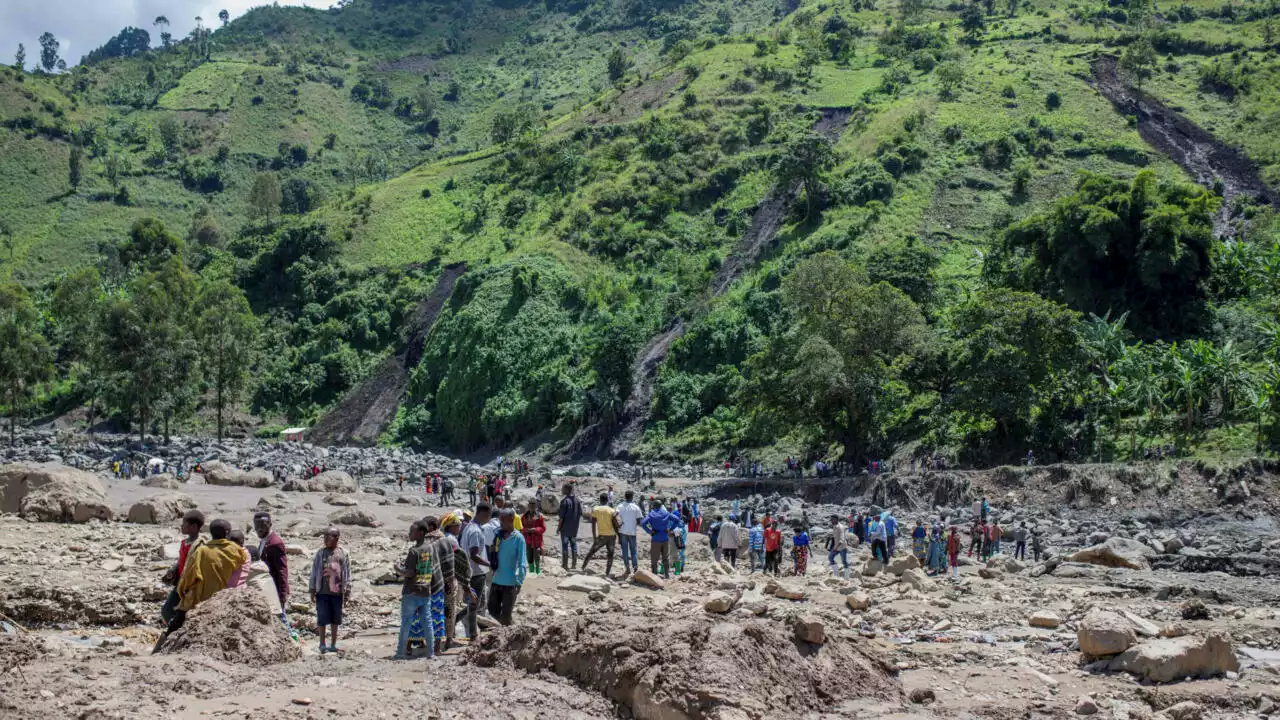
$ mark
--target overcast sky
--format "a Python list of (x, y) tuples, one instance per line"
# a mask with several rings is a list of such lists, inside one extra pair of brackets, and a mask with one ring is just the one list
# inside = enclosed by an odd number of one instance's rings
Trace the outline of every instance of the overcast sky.
[[(100, 46), (126, 26), (142, 27), (151, 34), (153, 45), (159, 45), (159, 31), (152, 24), (156, 16), (165, 15), (171, 24), (168, 30), (177, 38), (185, 36), (194, 26), (194, 17), (201, 16), (207, 24), (218, 24), (217, 15), (220, 9), (227, 9), (233, 18), (242, 14), (249, 8), (266, 4), (265, 0), (0, 0), (0, 63), (11, 64), (19, 42), (26, 45), (28, 71), (39, 61), (39, 36), (46, 31), (52, 32), (61, 43), (60, 54), (72, 66), (91, 50)], [(280, 5), (309, 5), (315, 7), (329, 7), (331, 0), (279, 0)]]

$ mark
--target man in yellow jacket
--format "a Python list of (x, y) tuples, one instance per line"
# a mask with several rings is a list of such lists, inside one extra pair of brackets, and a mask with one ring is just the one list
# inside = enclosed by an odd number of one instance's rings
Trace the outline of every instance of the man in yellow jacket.
[(172, 619), (157, 644), (157, 650), (167, 636), (184, 624), (187, 613), (219, 591), (227, 588), (230, 578), (244, 563), (244, 549), (229, 539), (231, 528), (229, 521), (218, 519), (209, 524), (211, 540), (195, 549), (187, 560), (177, 588), (179, 603)]

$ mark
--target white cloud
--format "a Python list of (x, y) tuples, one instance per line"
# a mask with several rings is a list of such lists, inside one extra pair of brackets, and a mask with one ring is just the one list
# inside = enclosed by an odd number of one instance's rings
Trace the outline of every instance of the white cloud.
[[(206, 25), (218, 25), (217, 15), (220, 9), (227, 9), (234, 19), (250, 8), (266, 4), (260, 0), (111, 0), (0, 0), (0, 63), (10, 64), (19, 43), (25, 44), (28, 70), (37, 64), (39, 59), (38, 37), (45, 31), (52, 32), (61, 43), (60, 54), (70, 64), (76, 64), (83, 55), (104, 43), (126, 26), (140, 27), (151, 33), (153, 44), (159, 45), (159, 33), (152, 23), (157, 16), (164, 15), (170, 22), (169, 31), (176, 37), (183, 37), (194, 27), (196, 15), (202, 17)], [(280, 0), (279, 4), (326, 7), (331, 3), (327, 0)]]

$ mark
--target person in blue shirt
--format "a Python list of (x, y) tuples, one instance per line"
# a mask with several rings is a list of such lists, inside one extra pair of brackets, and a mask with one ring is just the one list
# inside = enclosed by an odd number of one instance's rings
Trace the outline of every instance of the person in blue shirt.
[(494, 538), (494, 554), (497, 560), (488, 600), (489, 615), (505, 626), (510, 625), (515, 604), (528, 571), (526, 545), (523, 535), (515, 530), (515, 514), (512, 508), (503, 508), (499, 514), (500, 527)]
[(923, 525), (922, 520), (918, 519), (916, 525), (912, 532), (912, 553), (923, 566), (926, 560), (927, 540), (927, 533)]
[(886, 546), (886, 530), (885, 525), (881, 518), (873, 515), (869, 530), (869, 537), (871, 541), (873, 557), (883, 563), (888, 563), (888, 556)]
[(894, 554), (898, 525), (896, 518), (892, 515), (891, 511), (886, 510), (882, 515), (882, 519), (886, 538), (886, 557), (890, 557)]
[(661, 559), (663, 578), (669, 578), (670, 558), (670, 531), (674, 529), (679, 522), (678, 516), (668, 512), (659, 501), (655, 500), (653, 508), (641, 523), (641, 527), (651, 536), (650, 561), (652, 574), (659, 574), (659, 559)]
[(809, 555), (809, 548), (810, 542), (808, 533), (806, 528), (802, 526), (797, 529), (793, 538), (793, 549), (795, 564), (795, 574), (798, 576), (805, 576), (807, 569), (807, 562)]
[(755, 524), (749, 529), (749, 548), (750, 572), (754, 573), (758, 564), (762, 572), (764, 567), (764, 529), (759, 519), (756, 519)]

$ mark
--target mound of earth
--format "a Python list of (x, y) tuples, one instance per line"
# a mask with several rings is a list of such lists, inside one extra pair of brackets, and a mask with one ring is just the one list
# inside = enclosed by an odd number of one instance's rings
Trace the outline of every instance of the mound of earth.
[(4, 675), (14, 668), (19, 668), (45, 654), (44, 642), (34, 636), (24, 634), (8, 633), (0, 633), (0, 675)]
[(728, 622), (703, 616), (673, 616), (666, 618), (622, 617), (604, 633), (593, 619), (571, 618), (540, 627), (520, 625), (487, 633), (464, 653), (464, 662), (483, 667), (513, 667), (533, 674), (548, 670), (604, 695), (628, 709), (638, 720), (758, 718), (777, 718), (779, 707), (799, 716), (829, 709), (845, 701), (866, 698), (899, 702), (903, 693), (890, 666), (866, 653), (852, 635), (840, 630), (830, 631), (821, 647), (795, 640), (790, 628), (771, 621), (750, 619)]
[(301, 657), (301, 650), (292, 640), (277, 616), (273, 615), (259, 593), (241, 588), (219, 591), (189, 613), (183, 626), (163, 641), (158, 651), (163, 654), (196, 653), (227, 661), (257, 666), (290, 662)]

